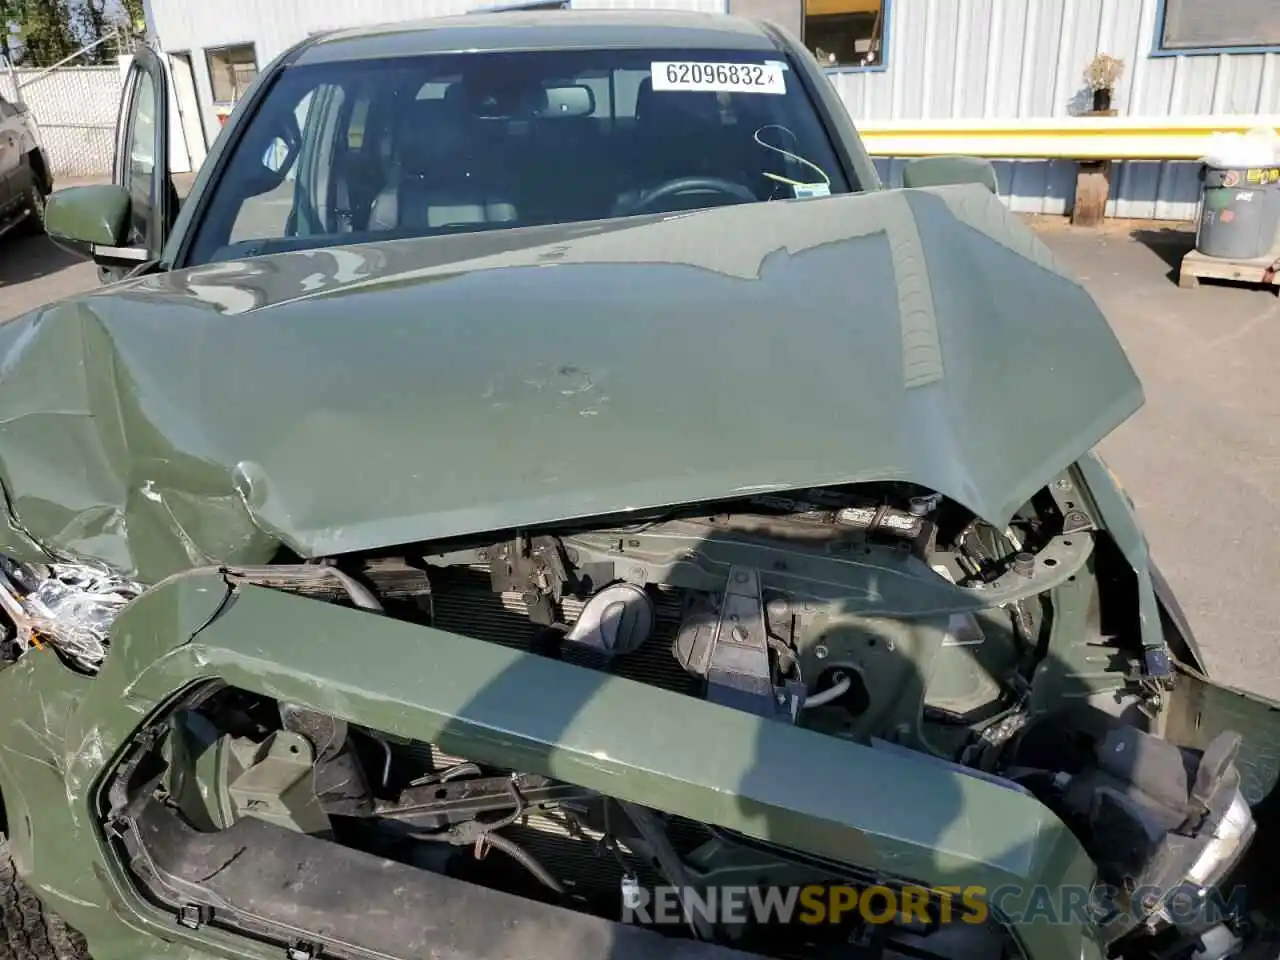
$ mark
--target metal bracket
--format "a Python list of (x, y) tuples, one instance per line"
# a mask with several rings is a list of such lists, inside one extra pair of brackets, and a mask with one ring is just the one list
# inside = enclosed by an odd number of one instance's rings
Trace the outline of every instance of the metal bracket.
[(574, 565), (569, 560), (566, 549), (558, 538), (550, 536), (527, 537), (519, 533), (514, 539), (498, 547), (489, 559), (491, 587), (497, 593), (520, 592), (528, 608), (528, 618), (535, 624), (550, 626), (555, 621), (555, 606), (566, 588), (571, 594), (579, 590), (582, 584)]
[(730, 569), (706, 673), (708, 700), (770, 717), (777, 716), (778, 706), (770, 666), (765, 617), (758, 571), (752, 568), (734, 566)]
[(1065, 536), (1084, 531), (1096, 530), (1098, 525), (1082, 503), (1069, 469), (1046, 488), (1062, 515), (1063, 523), (1061, 534)]
[[(660, 822), (647, 808), (624, 801), (615, 801), (639, 832), (668, 883), (676, 886), (680, 896), (685, 897), (692, 888), (692, 878), (677, 854)], [(705, 941), (712, 941), (714, 932), (706, 917), (691, 909), (689, 904), (685, 903), (689, 923), (696, 937)]]
[(1082, 569), (1092, 552), (1094, 541), (1093, 534), (1082, 532), (1077, 534), (1054, 537), (1038, 554), (1019, 554), (1008, 571), (990, 582), (974, 584), (963, 589), (982, 598), (985, 603), (992, 606), (1013, 602), (1035, 596), (1060, 585)]

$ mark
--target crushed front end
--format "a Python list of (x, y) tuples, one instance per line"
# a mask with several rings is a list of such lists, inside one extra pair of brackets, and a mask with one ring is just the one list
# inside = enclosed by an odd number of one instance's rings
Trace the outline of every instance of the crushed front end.
[[(1266, 932), (1266, 913), (1230, 894), (1276, 776), (1259, 762), (1270, 748), (1253, 712), (1242, 725), (1214, 704), (1236, 703), (1184, 665), (1157, 671), (1135, 573), (1078, 468), (1036, 494), (1005, 529), (995, 529), (944, 497), (908, 484), (852, 485), (768, 496), (304, 562), (189, 571), (148, 589), (84, 568), (9, 564), (0, 600), (15, 626), (0, 684), (37, 698), (68, 674), (80, 679), (59, 763), (77, 849), (118, 916), (156, 936), (268, 957), (507, 957), (958, 956), (1073, 960), (1086, 955), (1223, 957)], [(37, 855), (29, 871), (36, 880), (59, 871)], [(40, 832), (44, 811), (22, 807)]]

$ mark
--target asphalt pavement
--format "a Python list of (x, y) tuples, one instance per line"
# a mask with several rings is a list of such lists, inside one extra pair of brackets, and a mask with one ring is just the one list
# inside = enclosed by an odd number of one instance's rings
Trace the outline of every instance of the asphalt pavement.
[[(1197, 290), (1179, 290), (1174, 279), (1177, 260), (1190, 242), (1186, 231), (1114, 222), (1099, 230), (1076, 230), (1057, 219), (1034, 224), (1048, 244), (1075, 272), (1105, 310), (1145, 385), (1147, 405), (1100, 446), (1103, 456), (1123, 480), (1144, 521), (1154, 555), (1172, 583), (1205, 650), (1211, 673), (1230, 684), (1280, 699), (1280, 381), (1280, 296), (1260, 289), (1204, 284)], [(44, 239), (0, 238), (0, 320), (96, 285), (95, 268)]]
[(1176, 285), (1176, 264), (1191, 242), (1188, 232), (1118, 223), (1096, 231), (1062, 227), (1059, 222), (1039, 225), (1042, 237), (1094, 295), (1114, 327), (1144, 385), (1146, 406), (1100, 445), (1100, 451), (1136, 501), (1153, 554), (1174, 587), (1203, 646), (1211, 673), (1232, 685), (1280, 699), (1280, 429), (1280, 300), (1274, 289), (1205, 283), (1191, 291)]

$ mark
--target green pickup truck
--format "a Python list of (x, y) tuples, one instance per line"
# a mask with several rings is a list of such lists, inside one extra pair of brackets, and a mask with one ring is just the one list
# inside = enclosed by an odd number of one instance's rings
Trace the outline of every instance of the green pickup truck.
[(47, 204), (46, 229), (119, 279), (0, 326), (0, 705), (0, 855), (0, 958), (334, 960), (742, 960), (749, 957), (1202, 960), (1277, 956), (1274, 878), (1280, 707), (1215, 684), (1148, 549), (1127, 496), (1091, 449), (1142, 405), (1141, 386), (1096, 303), (1000, 201), (989, 163), (945, 156), (908, 164), (903, 189), (884, 188), (831, 84), (797, 40), (767, 23), (687, 13), (561, 11), (484, 14), (314, 36), (276, 59), (238, 105), (179, 210), (170, 184), (164, 61), (143, 48), (128, 76), (115, 184), (60, 190)]

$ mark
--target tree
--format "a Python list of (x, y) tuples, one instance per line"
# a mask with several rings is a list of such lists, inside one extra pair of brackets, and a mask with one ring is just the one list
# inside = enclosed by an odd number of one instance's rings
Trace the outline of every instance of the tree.
[(72, 15), (68, 0), (14, 0), (18, 15), (12, 19), (18, 25), (15, 59), (19, 64), (35, 66), (49, 66), (73, 54), (82, 46), (72, 29)]
[(128, 34), (145, 29), (144, 0), (0, 0), (0, 52), (13, 63), (27, 66), (50, 65), (74, 54), (82, 48), (88, 48), (79, 62), (90, 64), (107, 63), (120, 52), (119, 46), (108, 42), (93, 47), (94, 43), (119, 31)]
[(119, 0), (118, 5), (121, 15), (121, 20), (135, 31), (145, 31), (145, 17), (144, 0)]
[[(75, 11), (73, 28), (81, 44), (86, 47), (103, 37), (108, 31), (108, 14), (106, 10), (106, 0), (80, 0), (80, 4)], [(101, 63), (104, 59), (103, 44), (85, 51), (85, 62), (93, 64)]]
[(19, 18), (20, 0), (0, 0), (0, 53), (8, 64), (14, 62), (14, 48), (15, 32)]

